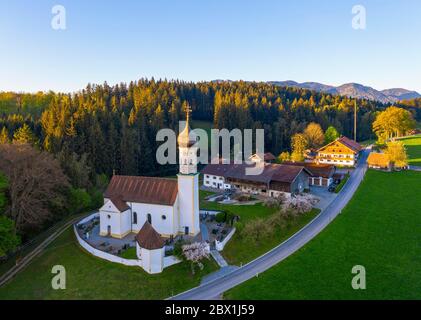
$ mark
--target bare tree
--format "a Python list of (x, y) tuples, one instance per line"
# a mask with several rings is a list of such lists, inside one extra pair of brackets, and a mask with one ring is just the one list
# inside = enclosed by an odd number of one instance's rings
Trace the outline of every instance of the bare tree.
[(52, 217), (51, 207), (52, 203), (64, 202), (63, 191), (69, 186), (68, 179), (65, 175), (60, 167), (59, 162), (50, 154), (46, 152), (41, 152), (26, 144), (4, 144), (0, 146), (0, 170), (7, 176), (9, 183), (10, 204), (5, 213), (15, 222), (17, 230), (22, 231), (32, 228), (39, 228), (44, 222)]

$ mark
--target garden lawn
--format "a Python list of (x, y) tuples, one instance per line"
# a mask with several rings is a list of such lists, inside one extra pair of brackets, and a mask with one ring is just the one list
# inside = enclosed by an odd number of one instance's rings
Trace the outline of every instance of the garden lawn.
[[(320, 211), (314, 208), (312, 211), (301, 216), (295, 220), (288, 222), (284, 230), (278, 230), (271, 236), (264, 239), (258, 243), (252, 244), (247, 240), (239, 237), (237, 232), (225, 247), (222, 254), (229, 263), (235, 265), (240, 265), (249, 262), (270, 250), (291, 236), (303, 227), (315, 217)], [(240, 216), (240, 222), (246, 224), (258, 218), (266, 219), (277, 212), (278, 209), (267, 207), (260, 203), (253, 205), (228, 205), (205, 201), (205, 197), (216, 193), (200, 190), (200, 209), (228, 211), (236, 215)]]
[(269, 216), (277, 211), (273, 208), (266, 207), (261, 203), (253, 205), (232, 205), (220, 204), (216, 202), (211, 202), (204, 200), (205, 197), (214, 194), (213, 192), (204, 191), (200, 190), (199, 194), (200, 202), (200, 209), (203, 210), (227, 211), (231, 212), (236, 215), (240, 216), (241, 222), (245, 223), (251, 220), (258, 218), (264, 218)]
[[(202, 276), (218, 268), (212, 260), (206, 261), (204, 271), (197, 271), (195, 275), (191, 274), (190, 264), (184, 262), (165, 269), (162, 274), (149, 275), (139, 267), (129, 267), (99, 259), (84, 251), (76, 242), (73, 229), (69, 228), (23, 271), (18, 274), (11, 282), (0, 288), (0, 299), (163, 299), (198, 285)], [(66, 270), (67, 281), (65, 290), (52, 290), (51, 285), (52, 275), (51, 270), (54, 265), (63, 265)]]
[(293, 235), (311, 221), (320, 211), (319, 209), (313, 209), (313, 210), (293, 220), (288, 221), (285, 229), (276, 229), (273, 234), (264, 238), (257, 243), (252, 243), (247, 239), (240, 238), (237, 232), (233, 237), (227, 244), (222, 252), (222, 254), (229, 263), (235, 265), (239, 265), (247, 263), (269, 251)]
[(406, 147), (409, 159), (409, 164), (412, 165), (417, 166), (421, 166), (421, 134), (416, 136), (403, 139), (402, 140)]
[[(421, 173), (410, 171), (387, 173), (370, 170), (351, 201), (338, 217), (319, 235), (293, 255), (264, 273), (227, 292), (224, 298), (235, 299), (421, 299), (421, 256), (420, 252), (421, 238)], [(362, 265), (366, 268), (367, 290), (353, 290), (351, 284), (353, 276), (351, 269), (356, 265)]]

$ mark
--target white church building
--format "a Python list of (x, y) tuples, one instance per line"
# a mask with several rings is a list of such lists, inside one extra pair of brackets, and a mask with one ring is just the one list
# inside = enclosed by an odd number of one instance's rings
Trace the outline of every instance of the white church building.
[[(195, 145), (197, 138), (189, 127), (189, 113), (187, 113), (187, 120), (185, 128), (178, 136), (179, 156), (179, 162), (180, 166), (177, 180), (164, 178), (114, 175), (111, 180), (104, 194), (104, 204), (100, 209), (100, 235), (118, 238), (123, 238), (131, 233), (135, 233), (138, 247), (138, 257), (144, 259), (151, 259), (151, 254), (162, 258), (163, 252), (163, 242), (158, 240), (157, 234), (161, 239), (174, 237), (178, 235), (188, 235), (195, 236), (200, 232), (199, 209), (199, 174), (197, 170), (197, 149)], [(149, 249), (144, 246), (158, 250), (154, 252), (140, 252)]]

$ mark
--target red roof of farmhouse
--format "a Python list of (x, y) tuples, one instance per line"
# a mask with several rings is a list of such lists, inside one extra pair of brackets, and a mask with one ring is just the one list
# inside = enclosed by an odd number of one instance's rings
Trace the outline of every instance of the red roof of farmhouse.
[[(264, 153), (263, 158), (264, 156), (264, 161), (272, 161), (276, 159), (276, 157), (270, 152), (266, 152), (268, 153)], [(258, 154), (254, 154), (249, 158), (257, 157), (260, 155)]]
[(360, 152), (363, 148), (359, 143), (352, 140), (345, 136), (341, 136), (341, 137), (330, 143), (324, 146), (317, 150), (318, 151), (322, 150), (335, 142), (339, 142), (341, 143), (355, 152)]
[(135, 237), (140, 247), (145, 249), (152, 250), (158, 249), (162, 248), (165, 244), (164, 240), (160, 235), (152, 226), (148, 221), (146, 221), (143, 226)]
[(379, 153), (371, 152), (368, 157), (367, 161), (368, 165), (372, 166), (387, 167), (390, 165), (390, 159), (388, 155), (383, 153)]
[(328, 164), (304, 163), (306, 162), (284, 162), (284, 164), (292, 165), (297, 166), (303, 166), (309, 171), (310, 171), (312, 177), (316, 177), (331, 178), (335, 172), (336, 170), (335, 166)]
[(343, 136), (341, 137), (337, 140), (353, 150), (357, 152), (361, 151), (363, 148), (359, 143), (352, 140), (345, 136)]
[(172, 206), (175, 202), (178, 192), (178, 187), (177, 180), (172, 179), (149, 177), (126, 176), (114, 175), (111, 180), (104, 194), (104, 198), (110, 199), (117, 205), (112, 199), (120, 199), (126, 202), (132, 202), (154, 204), (167, 205)]

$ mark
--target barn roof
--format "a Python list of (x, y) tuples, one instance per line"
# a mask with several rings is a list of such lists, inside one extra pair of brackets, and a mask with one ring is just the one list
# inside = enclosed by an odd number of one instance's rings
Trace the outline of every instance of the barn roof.
[(388, 167), (390, 164), (390, 159), (388, 155), (383, 153), (373, 153), (373, 152), (369, 154), (367, 161), (368, 164), (372, 166)]
[(318, 164), (314, 163), (298, 162), (284, 162), (284, 164), (292, 165), (297, 166), (303, 166), (310, 172), (312, 177), (316, 177), (331, 178), (335, 172), (335, 166), (328, 164)]
[(148, 177), (126, 176), (114, 175), (111, 180), (104, 194), (104, 197), (110, 199), (120, 199), (126, 202), (131, 202), (166, 205), (171, 206), (175, 203), (178, 192), (178, 187), (177, 180), (171, 179)]
[[(264, 161), (272, 161), (276, 159), (276, 157), (270, 152), (268, 152), (263, 154)], [(249, 159), (257, 157), (260, 157), (259, 154), (255, 153), (257, 154), (253, 154)]]
[(146, 221), (143, 226), (135, 237), (140, 247), (145, 249), (152, 250), (159, 249), (165, 246), (165, 242), (164, 240), (160, 235), (152, 226), (148, 221)]
[(225, 178), (230, 179), (249, 181), (254, 182), (267, 184), (273, 181), (289, 183), (292, 183), (301, 172), (303, 170), (305, 170), (307, 174), (312, 175), (309, 171), (302, 166), (279, 164), (266, 164), (264, 167), (263, 172), (257, 175), (250, 175), (246, 174), (246, 169), (255, 167), (255, 165), (241, 164), (211, 164), (202, 170), (202, 173), (225, 177)]

